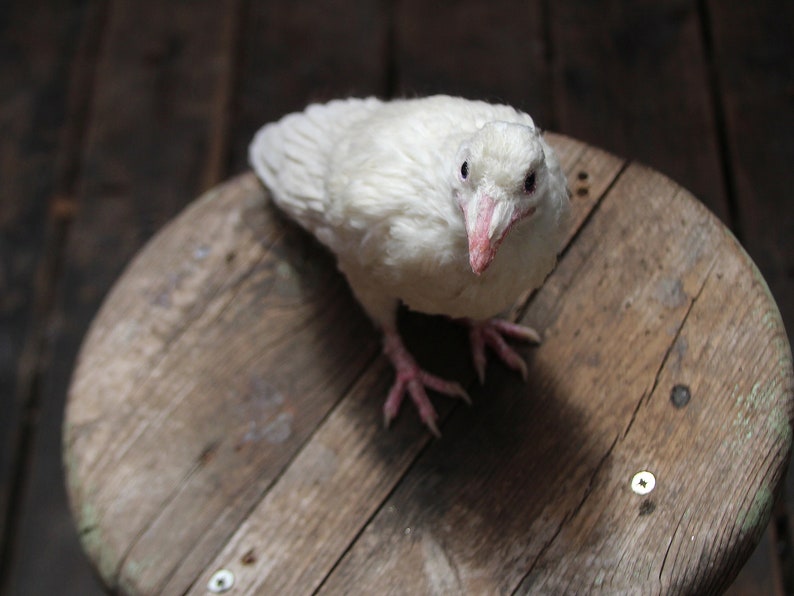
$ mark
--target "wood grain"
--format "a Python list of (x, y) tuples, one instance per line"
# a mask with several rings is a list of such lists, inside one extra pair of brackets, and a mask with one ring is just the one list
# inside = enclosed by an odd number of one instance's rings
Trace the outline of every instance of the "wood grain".
[[(714, 65), (720, 99), (724, 112), (724, 128), (726, 139), (726, 156), (734, 192), (738, 219), (737, 230), (744, 245), (761, 270), (779, 306), (790, 340), (794, 326), (794, 221), (792, 217), (790, 164), (794, 156), (794, 149), (789, 141), (794, 135), (794, 111), (792, 107), (794, 70), (794, 11), (790, 2), (763, 1), (750, 4), (706, 2)], [(786, 500), (789, 524), (788, 536), (794, 535), (794, 473), (789, 467)], [(784, 569), (787, 593), (794, 590), (794, 567), (790, 556)]]
[[(89, 551), (109, 584), (129, 593), (203, 593), (215, 570), (231, 569), (239, 593), (382, 591), (416, 593), (595, 589), (657, 591), (712, 590), (729, 584), (763, 531), (790, 447), (791, 359), (776, 309), (751, 262), (721, 225), (685, 191), (660, 174), (557, 135), (549, 135), (570, 177), (576, 215), (569, 246), (547, 284), (530, 300), (524, 319), (544, 333), (543, 345), (526, 351), (532, 375), (526, 385), (495, 364), (484, 387), (475, 386), (462, 332), (448, 326), (435, 336), (433, 323), (404, 324), (424, 366), (468, 383), (476, 404), (470, 409), (439, 398), (443, 438), (432, 442), (414, 416), (405, 413), (388, 433), (379, 427), (381, 400), (392, 374), (378, 350), (378, 338), (355, 304), (327, 254), (271, 209), (252, 174), (238, 178), (202, 197), (156, 237), (137, 258), (110, 294), (86, 341), (71, 390), (66, 430), (70, 490)], [(648, 468), (660, 482), (649, 498), (637, 497), (628, 487), (633, 473)], [(687, 385), (693, 399), (681, 410), (670, 404), (670, 392), (676, 384)]]
[[(785, 143), (794, 127), (794, 117), (791, 110), (792, 89), (790, 75), (793, 63), (792, 6), (787, 3), (766, 2), (746, 6), (709, 3), (713, 17), (715, 53), (725, 105), (727, 131), (732, 149), (730, 155), (742, 223), (739, 227), (750, 252), (758, 262), (778, 300), (787, 327), (793, 327), (791, 273), (791, 218), (779, 216), (790, 212), (790, 187), (781, 173), (786, 172), (793, 150)], [(747, 76), (738, 76), (736, 71), (740, 68), (747, 72)], [(750, 36), (759, 39), (756, 43), (748, 44)]]
[[(8, 524), (0, 532), (0, 592), (27, 594), (101, 594), (84, 560), (65, 501), (59, 444), (65, 394), (80, 340), (104, 293), (142, 243), (197, 193), (231, 172), (244, 170), (247, 143), (254, 128), (312, 100), (347, 95), (456, 91), (526, 107), (543, 127), (574, 134), (669, 173), (730, 221), (769, 283), (790, 332), (791, 254), (788, 202), (790, 135), (791, 3), (769, 0), (747, 4), (705, 1), (562, 3), (384, 2), (245, 2), (168, 6), (113, 0), (10, 0), (0, 16), (0, 278), (0, 393), (5, 399), (0, 424), (0, 501), (11, 492)], [(463, 330), (438, 320), (403, 313), (400, 320), (416, 354), (445, 374), (470, 378)], [(790, 549), (771, 536), (732, 594), (748, 589), (792, 592)], [(147, 585), (183, 586), (217, 553), (209, 531), (172, 573), (170, 558), (147, 567)], [(190, 542), (156, 529), (188, 504), (183, 495), (148, 528), (130, 561), (136, 561), (143, 544), (160, 536), (171, 549)], [(764, 561), (764, 547), (789, 575), (785, 590)], [(181, 491), (208, 489), (217, 502), (225, 497), (199, 474), (195, 484), (183, 483)], [(394, 431), (416, 430), (416, 416), (407, 410)], [(771, 529), (785, 529), (784, 508), (792, 509), (790, 493)], [(215, 521), (217, 536), (230, 531), (222, 515)], [(77, 235), (65, 249), (73, 217)], [(726, 211), (724, 194), (735, 199)], [(715, 173), (726, 181), (711, 185)], [(211, 461), (212, 448), (200, 461)], [(442, 409), (449, 401), (434, 398)]]
[[(531, 358), (530, 384), (526, 388), (499, 377), (475, 413), (463, 411), (445, 427), (445, 441), (433, 445), (412, 469), (323, 586), (330, 592), (400, 585), (405, 593), (444, 591), (483, 592), (512, 590), (557, 593), (584, 590), (699, 593), (728, 584), (765, 526), (773, 493), (768, 487), (778, 486), (790, 440), (791, 360), (773, 304), (738, 247), (690, 196), (659, 175), (634, 165), (621, 176), (531, 306), (526, 319), (544, 332), (545, 342)], [(633, 473), (650, 468), (660, 483), (650, 499), (639, 498), (628, 489)], [(675, 410), (668, 399), (673, 385), (686, 382), (695, 398), (683, 411)], [(723, 303), (739, 283), (741, 309), (727, 308), (722, 322), (710, 302)], [(736, 336), (758, 315), (756, 328), (772, 325), (763, 341), (750, 332), (741, 343)], [(745, 346), (758, 355), (749, 369), (741, 369)], [(755, 456), (741, 452), (750, 440), (763, 444)], [(738, 481), (729, 471), (746, 463), (747, 473)], [(784, 400), (770, 408), (766, 400), (772, 393)], [(737, 352), (719, 349), (739, 343)]]
[[(59, 321), (57, 309), (59, 276), (62, 266), (65, 239), (76, 210), (75, 189), (81, 156), (81, 143), (102, 16), (102, 4), (81, 1), (68, 3), (5, 3), (0, 20), (0, 399), (3, 408), (0, 417), (0, 593), (53, 593), (66, 584), (81, 594), (97, 593), (99, 588), (70, 523), (58, 450), (64, 396), (54, 405), (43, 386), (53, 362), (53, 341)], [(43, 450), (37, 443), (37, 432), (44, 426), (52, 442)], [(37, 491), (43, 479), (46, 490)]]
[(723, 220), (727, 222), (728, 206), (719, 156), (717, 125), (713, 111), (696, 3), (690, 0), (614, 0), (607, 3), (598, 3), (585, 0), (565, 0), (549, 3), (551, 36), (554, 52), (554, 96), (558, 114), (558, 130), (611, 151), (651, 165), (681, 183)]
[(444, 93), (512, 105), (529, 113), (541, 128), (557, 129), (550, 77), (549, 52), (543, 2), (513, 0), (498, 3), (473, 0), (426, 3), (419, 0), (408, 0), (395, 3), (394, 26), (394, 87), (397, 95), (411, 96)]
[[(290, 466), (209, 567), (234, 569), (237, 579), (237, 589), (252, 593), (308, 593), (316, 589), (406, 471), (429, 440), (412, 414), (407, 422), (405, 414), (392, 431), (385, 433), (380, 428), (380, 409), (372, 406), (373, 397), (385, 395), (392, 373), (382, 357), (377, 366), (369, 369), (306, 445)], [(622, 166), (621, 161), (565, 138), (554, 136), (553, 140), (563, 163), (577, 178), (580, 171), (592, 172), (592, 192), (576, 204), (576, 223), (570, 231), (573, 235)], [(416, 351), (433, 370), (445, 375), (458, 375), (465, 369), (467, 384), (474, 380), (466, 350), (459, 349), (466, 337), (449, 335), (428, 341), (428, 328), (426, 324), (414, 330), (429, 349)], [(442, 420), (447, 417), (453, 402), (445, 400), (439, 409)], [(202, 593), (207, 579), (194, 585), (192, 593)], [(438, 358), (439, 350), (448, 353), (448, 358)], [(292, 511), (289, 503), (300, 503), (300, 507)], [(271, 537), (267, 543), (260, 541), (263, 534)], [(244, 562), (248, 552), (255, 561)]]
[[(0, 512), (5, 512), (12, 479), (16, 446), (22, 426), (22, 409), (29, 398), (38, 363), (36, 359), (45, 317), (46, 303), (51, 300), (49, 284), (50, 246), (58, 223), (62, 220), (57, 204), (68, 204), (67, 196), (55, 197), (65, 190), (51, 170), (51, 164), (57, 159), (60, 139), (67, 125), (69, 77), (69, 65), (76, 52), (81, 12), (43, 11), (36, 19), (18, 6), (12, 6), (0, 25), (0, 35), (6, 40), (0, 56), (0, 193), (0, 368), (0, 395), (5, 396), (4, 413), (0, 420)], [(5, 515), (0, 517), (0, 535), (4, 534)], [(39, 39), (46, 39), (48, 44), (36, 44)]]
[[(16, 585), (21, 592), (59, 593), (70, 574), (57, 571), (64, 553), (73, 554), (77, 544), (64, 493), (62, 478), (61, 431), (65, 395), (80, 342), (105, 293), (138, 248), (208, 182), (198, 175), (209, 165), (206, 151), (213, 129), (217, 86), (227, 84), (216, 68), (230, 48), (221, 47), (217, 26), (226, 18), (226, 9), (213, 3), (199, 2), (182, 5), (118, 1), (92, 4), (102, 18), (88, 21), (80, 34), (101, 39), (94, 77), (88, 80), (88, 89), (80, 89), (90, 104), (85, 131), (76, 147), (68, 147), (79, 155), (74, 184), (74, 217), (65, 246), (61, 247), (59, 256), (63, 261), (55, 319), (48, 330), (53, 342), (51, 362), (42, 379), (41, 424), (31, 447), (30, 482), (25, 488), (28, 507), (21, 515), (17, 554), (22, 581)], [(83, 572), (83, 586), (96, 585), (95, 577)], [(63, 564), (79, 569), (71, 557)], [(82, 80), (78, 71), (74, 83)]]
[(349, 96), (387, 95), (388, 12), (385, 3), (362, 0), (351, 0), (344, 2), (275, 0), (248, 3), (240, 38), (239, 81), (234, 104), (230, 165), (230, 172), (239, 172), (248, 169), (247, 148), (253, 134), (259, 127), (290, 112), (303, 109), (308, 103)]

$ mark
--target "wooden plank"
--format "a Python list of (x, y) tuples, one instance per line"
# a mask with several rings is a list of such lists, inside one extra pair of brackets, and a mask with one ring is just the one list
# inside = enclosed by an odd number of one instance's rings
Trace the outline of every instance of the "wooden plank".
[(783, 584), (779, 560), (777, 554), (777, 546), (772, 523), (767, 528), (761, 541), (734, 581), (725, 592), (725, 596), (784, 596)]
[[(651, 7), (642, 3), (621, 4), (596, 17), (579, 3), (571, 9), (576, 21), (556, 16), (566, 11), (567, 3), (553, 3), (552, 10), (563, 37), (554, 36), (559, 71), (557, 79), (562, 112), (563, 130), (647, 162), (667, 172), (691, 190), (725, 221), (728, 217), (727, 190), (719, 179), (720, 146), (715, 145), (725, 121), (709, 107), (709, 47), (710, 39), (702, 39), (697, 30), (717, 30), (727, 22), (719, 13), (734, 13), (728, 20), (733, 30), (722, 42), (722, 50), (733, 56), (718, 67), (722, 73), (751, 94), (765, 87), (752, 80), (760, 73), (774, 81), (772, 88), (780, 90), (785, 87), (785, 63), (791, 64), (790, 53), (779, 47), (791, 40), (779, 29), (791, 21), (779, 16), (780, 3), (771, 2), (746, 8), (735, 3), (667, 2)], [(732, 115), (745, 136), (733, 142), (746, 154), (754, 156), (762, 167), (772, 164), (755, 150), (759, 138), (767, 137), (763, 126), (748, 125), (748, 116), (768, 119), (767, 130), (773, 129), (782, 143), (761, 144), (791, 152), (790, 134), (777, 125), (778, 113), (791, 115), (791, 111), (785, 104), (769, 109), (769, 99), (773, 96), (783, 103), (785, 93), (770, 94), (762, 91), (755, 106), (744, 105)], [(776, 48), (781, 68), (757, 68), (743, 57), (757, 52), (758, 47)], [(767, 184), (787, 168), (769, 167), (758, 177)], [(740, 209), (735, 225), (744, 238), (744, 218), (752, 213)], [(778, 265), (776, 296), (785, 282), (784, 266)], [(784, 246), (764, 231), (762, 240), (776, 247)], [(775, 36), (761, 30), (760, 19), (777, 30)], [(760, 197), (786, 196), (783, 192), (759, 191)], [(728, 166), (734, 171), (747, 171), (734, 162)], [(566, 109), (572, 111), (573, 123), (566, 123)], [(793, 327), (783, 305), (783, 315), (789, 329)], [(775, 157), (785, 164), (786, 158), (775, 148)], [(773, 226), (785, 225), (787, 218), (777, 218)], [(783, 231), (774, 235), (779, 239), (792, 237)], [(699, 3), (710, 7), (706, 14), (699, 10)], [(570, 55), (575, 55), (573, 71), (568, 63)], [(586, 26), (596, 18), (600, 27)], [(791, 304), (793, 300), (778, 300), (779, 304)]]
[[(377, 509), (428, 442), (429, 437), (414, 416), (403, 416), (387, 434), (381, 430), (379, 405), (388, 388), (392, 373), (386, 361), (382, 358), (361, 379), (290, 463), (289, 467), (250, 513), (225, 547), (193, 587), (191, 594), (203, 593), (212, 573), (221, 568), (232, 570), (235, 575), (235, 590), (241, 593), (310, 593), (317, 589), (369, 518)], [(558, 151), (573, 185), (581, 185), (580, 172), (588, 172), (589, 193), (579, 193), (571, 237), (621, 169), (621, 160), (563, 137), (551, 136), (550, 140)], [(418, 327), (406, 331), (416, 345), (416, 355), (434, 371), (457, 379), (465, 370), (468, 383), (475, 379), (469, 363), (465, 333), (445, 333), (425, 318)], [(453, 404), (449, 399), (439, 402), (442, 425)]]
[[(26, 389), (17, 384), (28, 383), (34, 372), (31, 364), (20, 366), (22, 347), (30, 336), (34, 310), (37, 266), (44, 258), (50, 202), (56, 191), (56, 183), (49, 170), (58, 150), (59, 133), (63, 130), (67, 109), (64, 99), (67, 94), (69, 79), (68, 63), (75, 53), (80, 10), (47, 12), (36, 18), (17, 4), (12, 4), (0, 25), (0, 90), (0, 245), (2, 298), (0, 306), (0, 394), (6, 396), (4, 414), (0, 420), (0, 436), (3, 442), (0, 451), (0, 511), (5, 512), (10, 488), (17, 435), (21, 423), (20, 410)], [(4, 515), (0, 520), (0, 536), (4, 535)], [(44, 112), (51, 113), (48, 121), (39, 121)], [(46, 39), (50, 44), (36, 44), (39, 39)]]
[(560, 131), (614, 152), (646, 163), (668, 175), (692, 192), (723, 220), (727, 221), (728, 211), (717, 143), (716, 123), (712, 108), (696, 3), (692, 0), (613, 0), (608, 6), (583, 0), (549, 2), (551, 36), (554, 49), (554, 95), (558, 110)]
[(238, 88), (234, 106), (230, 167), (232, 173), (248, 169), (247, 149), (252, 136), (259, 127), (290, 112), (303, 109), (308, 103), (346, 96), (386, 95), (388, 91), (386, 69), (388, 34), (388, 17), (386, 4), (367, 0), (348, 0), (344, 2), (274, 0), (276, 1), (248, 3), (244, 24)]
[[(73, 393), (82, 396), (70, 409), (67, 439), (71, 489), (77, 502), (91, 505), (80, 511), (80, 522), (90, 538), (89, 547), (109, 583), (138, 594), (159, 591), (166, 580), (177, 581), (214, 551), (289, 460), (296, 449), (379, 348), (373, 328), (357, 310), (331, 260), (314, 245), (306, 246), (306, 236), (266, 209), (260, 184), (251, 175), (204, 199), (179, 218), (177, 230), (166, 229), (135, 262), (101, 313), (85, 345), (85, 352), (98, 354), (76, 372)], [(216, 346), (225, 346), (224, 356), (218, 359)], [(130, 359), (112, 358), (123, 349)], [(157, 470), (155, 483), (145, 469)], [(186, 387), (185, 367), (192, 369)], [(120, 580), (114, 577), (123, 563)]]
[(791, 215), (791, 186), (790, 165), (794, 157), (794, 113), (792, 109), (794, 61), (794, 7), (791, 3), (765, 0), (752, 3), (734, 3), (706, 2), (711, 20), (714, 57), (724, 110), (730, 172), (734, 181), (739, 219), (738, 230), (744, 244), (758, 265), (777, 300), (789, 333), (794, 327), (794, 221)]
[(410, 96), (444, 93), (508, 104), (527, 111), (541, 128), (556, 128), (555, 106), (551, 96), (550, 64), (545, 27), (544, 3), (538, 0), (531, 1), (481, 2), (477, 0), (426, 2), (418, 0), (396, 2), (393, 30), (394, 56), (393, 86), (397, 94)]
[(790, 187), (789, 165), (794, 157), (794, 114), (791, 109), (791, 75), (794, 64), (794, 8), (791, 4), (767, 1), (746, 5), (725, 5), (709, 2), (714, 37), (715, 55), (724, 105), (732, 175), (735, 181), (740, 223), (739, 230), (748, 251), (757, 263), (777, 300), (788, 330), (794, 329), (794, 278), (792, 274), (794, 259), (794, 222), (791, 217), (780, 216), (791, 212), (789, 203)]
[[(232, 106), (229, 162), (232, 170), (247, 169), (247, 146), (255, 130), (266, 122), (279, 117), (288, 111), (301, 108), (308, 102), (352, 93), (360, 95), (382, 92), (387, 18), (384, 7), (366, 2), (353, 2), (342, 12), (324, 2), (246, 3), (241, 32), (237, 86)], [(278, 467), (256, 460), (263, 468), (252, 464), (233, 480), (241, 492), (237, 501), (231, 505), (221, 498), (204, 502), (201, 514), (207, 523), (203, 526), (190, 516), (197, 503), (203, 503), (197, 494), (212, 494), (215, 474), (228, 460), (219, 455), (181, 486), (157, 519), (153, 519), (123, 563), (119, 582), (127, 589), (148, 592), (167, 581), (166, 590), (180, 589), (191, 583), (208, 558), (212, 557), (234, 527), (235, 521), (249, 507), (247, 503), (263, 490)], [(161, 522), (175, 517), (189, 521), (189, 531), (174, 532), (174, 526)], [(175, 556), (147, 558), (150, 551), (165, 546)], [(358, 357), (365, 357), (369, 352), (364, 349), (348, 363), (354, 367)], [(285, 459), (289, 452), (285, 449), (278, 456)], [(300, 431), (292, 440), (299, 443)]]
[[(738, 233), (748, 251), (758, 265), (776, 299), (791, 341), (794, 325), (794, 222), (791, 205), (791, 165), (794, 155), (794, 112), (792, 108), (794, 65), (794, 7), (791, 2), (767, 1), (751, 3), (734, 3), (706, 2), (711, 25), (713, 55), (725, 121), (726, 151), (736, 197), (736, 209), (739, 216)], [(794, 466), (789, 471), (785, 504), (789, 521), (788, 537), (794, 535)], [(784, 565), (787, 591), (794, 590), (794, 565), (790, 542), (783, 551), (789, 555)]]
[(97, 36), (87, 31), (98, 24), (99, 6), (84, 2), (6, 2), (0, 22), (0, 393), (3, 397), (3, 413), (0, 417), (0, 592), (84, 594), (99, 593), (98, 585), (81, 550), (67, 512), (58, 468), (47, 478), (47, 491), (63, 499), (58, 523), (36, 525), (33, 531), (38, 541), (33, 560), (23, 543), (28, 527), (19, 541), (19, 519), (36, 506), (26, 501), (34, 438), (40, 429), (41, 379), (48, 362), (57, 277), (65, 234), (73, 213), (74, 168), (79, 164), (80, 140), (87, 95), (80, 92), (79, 84), (90, 84), (93, 51)]
[[(766, 528), (791, 447), (792, 386), (791, 355), (777, 310), (757, 270), (726, 229), (710, 229), (695, 211), (692, 232), (708, 239), (708, 245), (720, 247), (718, 256), (686, 251), (685, 260), (700, 261), (709, 269), (700, 287), (693, 295), (688, 288), (687, 275), (682, 280), (683, 295), (664, 281), (661, 286), (672, 290), (667, 299), (689, 302), (683, 322), (677, 330), (666, 328), (671, 345), (624, 431), (609, 454), (605, 469), (593, 479), (593, 497), (587, 498), (537, 563), (539, 572), (529, 574), (522, 586), (564, 585), (571, 570), (547, 571), (553, 562), (571, 558), (572, 540), (585, 545), (584, 536), (602, 536), (605, 529), (618, 526), (621, 519), (636, 519), (627, 532), (617, 532), (602, 542), (591, 576), (595, 584), (609, 591), (626, 591), (638, 583), (658, 587), (661, 593), (719, 593), (733, 580)], [(640, 469), (649, 469), (656, 475), (657, 489), (644, 501), (626, 489), (611, 502), (602, 500)], [(684, 408), (675, 408), (671, 395), (675, 387), (686, 387), (692, 398)], [(597, 568), (614, 561), (617, 567), (604, 573)], [(629, 562), (627, 553), (648, 553)], [(572, 556), (589, 551), (580, 546)], [(635, 308), (634, 296), (627, 308)]]
[[(378, 337), (353, 302), (328, 256), (312, 244), (306, 246), (306, 236), (262, 205), (265, 197), (250, 174), (200, 200), (151, 242), (109, 297), (83, 348), (84, 357), (74, 377), (67, 429), (69, 483), (86, 545), (110, 583), (133, 593), (184, 593), (267, 491), (316, 426), (378, 351)], [(589, 171), (589, 193), (578, 193), (576, 222), (581, 222), (619, 170), (622, 162), (559, 136), (553, 140), (565, 165), (574, 171), (571, 182), (581, 184), (579, 172)], [(358, 397), (366, 396), (367, 436), (384, 436), (371, 417), (380, 417), (380, 404), (392, 372), (381, 361), (374, 377), (370, 374), (358, 387), (377, 382), (377, 390), (367, 389)], [(426, 438), (422, 426), (408, 418), (400, 437), (407, 462)], [(290, 423), (278, 428), (287, 432), (272, 446), (266, 430), (287, 416)], [(469, 356), (459, 350), (450, 374)], [(225, 346), (224, 358), (218, 359), (212, 346)]]
[[(401, 593), (529, 591), (560, 593), (597, 589), (620, 592), (708, 590), (728, 582), (765, 526), (772, 489), (779, 480), (791, 440), (790, 413), (791, 366), (769, 298), (740, 251), (712, 217), (674, 183), (646, 169), (632, 165), (609, 192), (530, 307), (526, 319), (546, 336), (530, 361), (530, 383), (523, 387), (501, 374), (492, 375), (474, 409), (457, 409), (446, 427), (444, 439), (429, 447), (373, 518), (322, 587), (326, 593), (393, 590)], [(648, 467), (656, 473), (660, 483), (650, 499), (641, 499), (628, 488), (633, 474)], [(692, 389), (693, 401), (680, 413), (669, 403), (672, 386), (683, 381)], [(753, 461), (739, 481), (727, 470), (749, 459)], [(758, 441), (757, 450), (741, 449), (748, 436)], [(768, 330), (762, 339), (746, 325)], [(716, 316), (714, 302), (730, 304)], [(737, 362), (752, 353), (742, 373)]]
[[(119, 326), (94, 331), (86, 349), (93, 353), (121, 341), (133, 350), (162, 342), (151, 372), (131, 385), (124, 383), (124, 370), (104, 386), (121, 398), (118, 409), (106, 403), (93, 366), (78, 372), (81, 382), (74, 390), (97, 398), (81, 400), (85, 407), (71, 413), (70, 449), (87, 456), (107, 439), (91, 429), (99, 422), (117, 432), (119, 442), (99, 462), (73, 461), (69, 467), (84, 474), (75, 490), (81, 501), (94, 503), (93, 512), (81, 522), (97, 525), (92, 552), (103, 556), (103, 568), (122, 565), (119, 586), (131, 593), (158, 592), (166, 582), (188, 581), (176, 590), (184, 593), (207, 558), (212, 556), (326, 413), (379, 349), (373, 328), (356, 307), (330, 259), (315, 245), (306, 246), (304, 234), (277, 218), (267, 219), (260, 184), (250, 175), (216, 198), (207, 199), (180, 219), (182, 233), (165, 233), (168, 244), (153, 247), (129, 270), (122, 293), (138, 297), (138, 302), (119, 316), (129, 301), (112, 299), (99, 319), (131, 321), (138, 331), (132, 341)], [(151, 303), (140, 300), (140, 296), (158, 296), (168, 289), (169, 270), (183, 273), (170, 309), (184, 314), (171, 335), (162, 325), (148, 326)], [(182, 267), (156, 266), (161, 254), (173, 254)], [(197, 265), (192, 256), (198, 245), (211, 253)], [(157, 484), (140, 470), (157, 469)], [(185, 386), (185, 367), (192, 369), (190, 386)], [(218, 358), (214, 346), (226, 346), (224, 358)], [(175, 445), (166, 453), (159, 447), (166, 441)], [(126, 523), (113, 526), (108, 520), (123, 518)], [(191, 305), (187, 313), (179, 308), (182, 303)], [(207, 280), (200, 272), (215, 272)], [(213, 240), (206, 246), (206, 231)]]
[(62, 534), (75, 535), (63, 492), (60, 446), (61, 417), (67, 385), (80, 341), (103, 296), (125, 264), (145, 240), (208, 182), (203, 173), (212, 167), (208, 148), (212, 146), (219, 90), (228, 85), (228, 64), (234, 54), (220, 33), (229, 12), (214, 2), (169, 3), (116, 1), (110, 5), (97, 72), (90, 119), (76, 185), (77, 212), (66, 249), (61, 301), (58, 305), (60, 325), (54, 328), (56, 343), (50, 367), (43, 380), (42, 425), (35, 441), (28, 500), (20, 522), (19, 573), (29, 585), (48, 583), (43, 592), (61, 593), (66, 587), (43, 569), (58, 568), (63, 551), (77, 554), (77, 545), (58, 538)]

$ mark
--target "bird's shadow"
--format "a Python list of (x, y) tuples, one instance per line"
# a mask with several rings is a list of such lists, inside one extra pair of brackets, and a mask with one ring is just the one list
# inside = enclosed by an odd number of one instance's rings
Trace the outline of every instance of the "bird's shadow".
[[(374, 533), (387, 541), (411, 531), (414, 540), (430, 540), (454, 559), (456, 552), (471, 556), (480, 564), (491, 558), (498, 569), (503, 567), (505, 581), (523, 577), (547, 544), (559, 538), (559, 531), (587, 497), (595, 475), (611, 464), (605, 459), (603, 441), (591, 436), (585, 413), (578, 406), (566, 383), (565, 362), (543, 355), (544, 346), (513, 345), (529, 365), (527, 382), (490, 354), (484, 385), (480, 385), (472, 367), (467, 327), (443, 317), (433, 317), (402, 310), (398, 321), (406, 343), (422, 367), (440, 376), (464, 383), (471, 396), (472, 404), (428, 392), (441, 417), (441, 438), (435, 440), (421, 425), (414, 407), (408, 399), (392, 429), (375, 437), (375, 451), (388, 462), (396, 459), (395, 450), (414, 448), (416, 442), (427, 441), (373, 522)], [(380, 408), (383, 396), (373, 394), (371, 408)]]
[[(496, 556), (505, 545), (525, 544), (525, 553), (531, 553), (539, 541), (548, 540), (584, 498), (584, 491), (603, 458), (603, 451), (592, 447), (585, 418), (565, 388), (565, 363), (537, 357), (544, 346), (516, 346), (529, 365), (527, 382), (490, 355), (484, 386), (478, 384), (471, 362), (467, 328), (444, 317), (423, 315), (401, 308), (397, 320), (406, 345), (423, 368), (442, 377), (461, 382), (470, 391), (472, 405), (430, 392), (430, 397), (440, 415), (441, 439), (433, 439), (423, 426), (408, 398), (391, 429), (377, 432), (367, 448), (388, 463), (396, 461), (403, 450), (419, 450), (381, 511), (388, 509), (401, 512), (400, 516), (378, 517), (372, 522), (389, 524), (378, 531), (398, 534), (412, 524), (443, 538), (444, 528), (476, 525), (483, 556)], [(314, 356), (316, 366), (329, 367), (331, 351), (339, 348), (339, 342), (358, 344), (378, 359), (380, 337), (352, 295), (335, 266), (333, 257), (315, 240), (268, 203), (268, 215), (285, 236), (274, 248), (280, 259), (292, 264), (299, 273), (297, 282), (307, 296), (317, 295), (318, 284), (343, 283), (339, 307), (351, 324), (341, 326), (355, 335), (344, 338), (328, 337)], [(383, 378), (373, 385), (362, 403), (347, 410), (355, 425), (380, 425), (382, 404), (394, 372), (383, 362)], [(317, 324), (330, 315), (323, 311), (323, 300), (316, 300)]]
[[(412, 524), (434, 535), (434, 541), (448, 535), (450, 550), (456, 550), (455, 540), (463, 540), (465, 536), (477, 535), (482, 557), (502, 556), (506, 546), (524, 545), (524, 554), (530, 558), (540, 544), (551, 539), (582, 501), (595, 473), (603, 462), (604, 451), (590, 440), (585, 417), (565, 389), (563, 361), (559, 368), (547, 366), (548, 359), (536, 357), (543, 346), (518, 348), (527, 361), (529, 374), (525, 383), (519, 375), (491, 357), (483, 386), (478, 385), (470, 363), (461, 364), (468, 356), (467, 330), (445, 319), (432, 319), (411, 313), (405, 316), (406, 342), (413, 347), (418, 360), (430, 370), (454, 379), (471, 379), (467, 387), (474, 403), (470, 406), (431, 394), (445, 419), (441, 425), (442, 438), (431, 440), (400, 482), (388, 503), (403, 514), (392, 517), (391, 531), (398, 534)], [(377, 441), (382, 457), (393, 457), (394, 442), (387, 438)], [(403, 412), (397, 426), (419, 424), (417, 416)]]

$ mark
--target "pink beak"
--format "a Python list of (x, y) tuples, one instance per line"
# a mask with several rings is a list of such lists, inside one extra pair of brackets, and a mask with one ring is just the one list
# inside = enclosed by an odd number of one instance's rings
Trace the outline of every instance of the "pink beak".
[(489, 195), (483, 195), (479, 202), (474, 226), (471, 230), (467, 217), (467, 224), (470, 266), (473, 272), (478, 275), (482, 274), (492, 262), (496, 254), (501, 237), (496, 243), (492, 243), (489, 233), (489, 229), (495, 207), (495, 202)]
[(523, 211), (514, 211), (506, 228), (499, 232), (498, 238), (491, 238), (490, 229), (496, 205), (495, 201), (489, 195), (483, 194), (475, 205), (476, 211), (476, 219), (472, 228), (469, 221), (468, 214), (464, 209), (464, 217), (467, 229), (470, 265), (473, 272), (477, 275), (481, 275), (491, 264), (502, 242), (514, 225), (519, 221), (527, 217), (531, 217), (537, 209), (533, 206)]

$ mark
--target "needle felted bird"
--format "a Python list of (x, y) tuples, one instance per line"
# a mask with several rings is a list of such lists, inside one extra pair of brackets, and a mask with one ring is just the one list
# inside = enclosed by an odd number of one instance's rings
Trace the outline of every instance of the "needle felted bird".
[(506, 342), (504, 336), (539, 342), (536, 331), (495, 317), (527, 290), (540, 286), (556, 262), (569, 209), (566, 180), (556, 157), (529, 116), (511, 107), (445, 96), (383, 102), (375, 98), (338, 100), (310, 106), (259, 129), (249, 148), (249, 159), (258, 176), (270, 190), (275, 203), (335, 254), (338, 264), (358, 301), (384, 334), (384, 350), (397, 374), (383, 408), (386, 425), (395, 417), (405, 394), (409, 395), (429, 429), (438, 436), (437, 416), (425, 388), (469, 400), (460, 384), (444, 380), (421, 369), (404, 344), (395, 325), (399, 302), (414, 310), (464, 320), (469, 325), (473, 361), (481, 382), (484, 378), (486, 345), (526, 378), (526, 364)]

